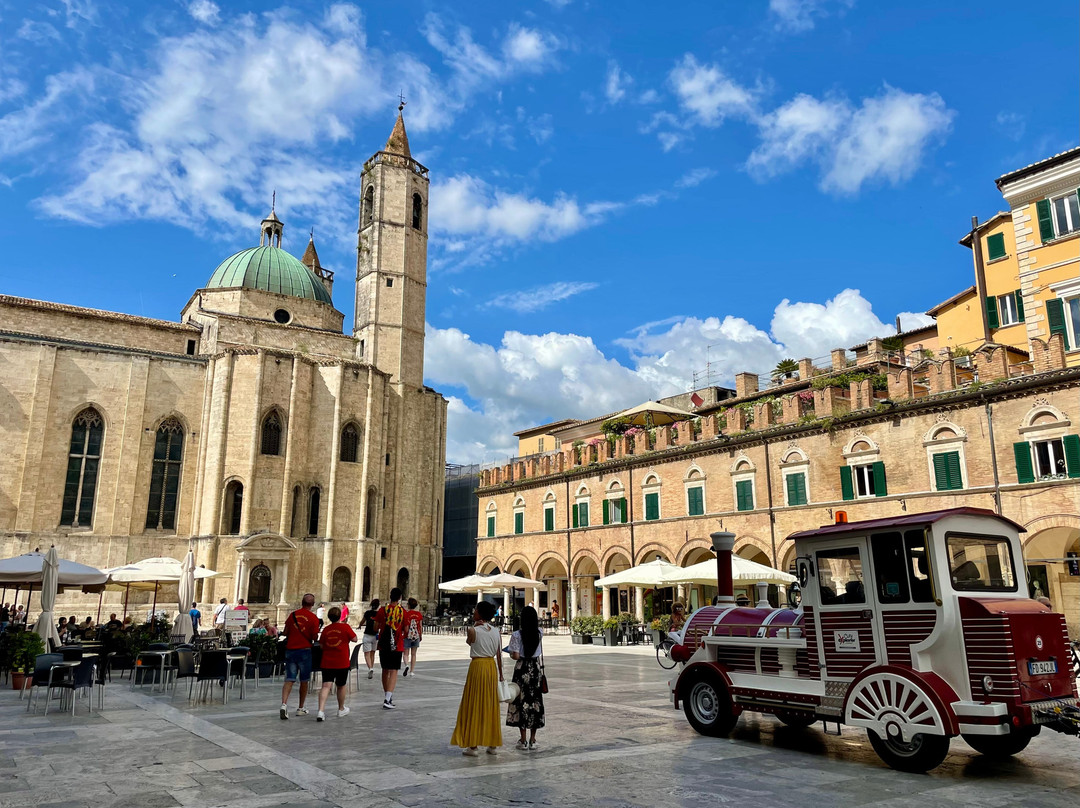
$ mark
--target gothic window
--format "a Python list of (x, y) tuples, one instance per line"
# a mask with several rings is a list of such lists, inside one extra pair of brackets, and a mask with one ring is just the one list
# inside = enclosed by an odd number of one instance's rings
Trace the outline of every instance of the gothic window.
[(374, 191), (373, 186), (369, 186), (366, 191), (364, 197), (362, 215), (362, 228), (371, 224), (373, 219), (374, 195)]
[(397, 574), (397, 588), (401, 590), (403, 597), (407, 597), (410, 576), (409, 569), (402, 567)]
[(308, 536), (314, 536), (318, 535), (319, 529), (321, 494), (320, 488), (316, 487), (311, 487), (309, 494), (308, 525)]
[(73, 420), (68, 465), (62, 506), (61, 525), (75, 527), (91, 527), (103, 436), (104, 423), (101, 415), (94, 408), (86, 408)]
[(355, 424), (349, 423), (343, 428), (341, 436), (340, 455), (340, 461), (353, 463), (357, 462), (359, 445), (359, 431)]
[(419, 193), (414, 193), (412, 199), (412, 227), (415, 229), (422, 229), (422, 215), (423, 203), (422, 198)]
[(278, 456), (281, 452), (281, 444), (282, 428), (281, 419), (276, 410), (272, 410), (264, 419), (262, 427), (261, 442), (261, 454), (265, 455)]
[(259, 564), (252, 569), (249, 576), (248, 592), (247, 602), (254, 604), (264, 604), (270, 602), (270, 595), (271, 573), (270, 569), (264, 564)]
[(176, 418), (170, 418), (163, 422), (157, 431), (153, 459), (148, 507), (145, 527), (151, 529), (161, 529), (174, 530), (176, 526), (176, 515), (184, 437), (184, 428)]
[(239, 535), (240, 531), (243, 505), (243, 484), (237, 481), (231, 481), (226, 488), (224, 504), (225, 512), (224, 524), (227, 533), (231, 535)]
[(347, 567), (339, 566), (334, 570), (332, 578), (331, 596), (331, 600), (337, 602), (343, 602), (350, 599), (351, 579), (351, 572)]

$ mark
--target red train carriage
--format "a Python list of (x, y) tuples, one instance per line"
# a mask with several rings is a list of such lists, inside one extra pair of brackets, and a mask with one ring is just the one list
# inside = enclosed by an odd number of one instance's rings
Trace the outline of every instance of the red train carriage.
[(952, 737), (959, 735), (983, 754), (1005, 756), (1021, 751), (1043, 726), (1076, 735), (1080, 725), (1075, 678), (1064, 617), (1027, 597), (1019, 525), (986, 509), (960, 508), (838, 525), (794, 534), (802, 602), (797, 610), (735, 607), (729, 571), (734, 534), (714, 533), (721, 604), (693, 612), (673, 656), (686, 664), (672, 684), (673, 698), (696, 731), (709, 735), (729, 734), (743, 710), (771, 713), (789, 725), (805, 726), (818, 721), (864, 727), (876, 752), (889, 766), (906, 771), (926, 771), (944, 761)]

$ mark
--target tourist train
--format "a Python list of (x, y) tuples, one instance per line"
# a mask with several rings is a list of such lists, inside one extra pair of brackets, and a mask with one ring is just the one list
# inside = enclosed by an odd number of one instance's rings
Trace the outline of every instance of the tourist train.
[(717, 552), (719, 595), (717, 605), (694, 611), (671, 653), (684, 666), (670, 683), (673, 700), (697, 732), (712, 736), (729, 734), (744, 710), (772, 714), (787, 725), (801, 727), (823, 720), (825, 729), (847, 725), (865, 728), (876, 753), (892, 768), (923, 773), (943, 762), (953, 737), (959, 735), (980, 754), (1005, 757), (1021, 751), (1043, 727), (1075, 735), (1080, 727), (1073, 657), (1063, 615), (1028, 597), (1018, 524), (988, 510), (966, 507), (851, 523), (838, 511), (836, 524), (794, 534), (800, 602), (796, 609), (772, 609), (763, 596), (757, 608), (735, 606), (730, 571), (733, 533), (711, 534)]

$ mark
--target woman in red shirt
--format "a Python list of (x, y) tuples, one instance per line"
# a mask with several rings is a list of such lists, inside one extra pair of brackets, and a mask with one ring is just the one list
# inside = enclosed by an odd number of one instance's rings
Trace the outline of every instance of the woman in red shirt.
[(337, 684), (338, 717), (349, 715), (350, 709), (345, 705), (350, 658), (350, 643), (357, 641), (357, 635), (347, 623), (341, 621), (341, 610), (337, 607), (332, 607), (327, 614), (329, 624), (322, 631), (319, 641), (322, 651), (321, 663), (322, 685), (318, 698), (318, 711), (316, 720), (320, 722), (325, 720), (324, 709), (329, 696), (331, 685)]

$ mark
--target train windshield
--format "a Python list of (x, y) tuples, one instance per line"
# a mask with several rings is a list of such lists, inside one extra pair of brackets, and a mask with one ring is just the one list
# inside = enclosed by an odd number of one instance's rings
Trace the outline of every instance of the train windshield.
[(1003, 537), (956, 534), (951, 533), (946, 536), (946, 540), (952, 584), (956, 591), (980, 591), (997, 592), (1016, 591), (1017, 587), (1010, 542)]

